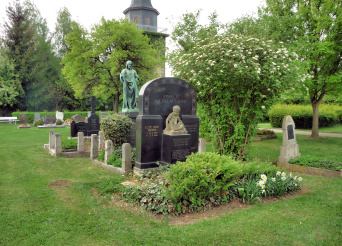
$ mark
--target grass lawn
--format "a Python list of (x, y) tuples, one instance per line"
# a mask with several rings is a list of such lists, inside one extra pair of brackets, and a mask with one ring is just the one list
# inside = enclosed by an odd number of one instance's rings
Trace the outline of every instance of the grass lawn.
[[(48, 129), (18, 129), (13, 125), (0, 125), (0, 244), (5, 245), (340, 245), (342, 238), (341, 228), (342, 224), (342, 179), (301, 175), (304, 179), (305, 191), (303, 195), (279, 200), (271, 203), (260, 203), (250, 206), (246, 209), (231, 212), (210, 220), (203, 220), (193, 224), (178, 226), (170, 226), (166, 220), (154, 220), (143, 213), (139, 214), (115, 206), (111, 206), (95, 197), (92, 190), (95, 182), (114, 175), (95, 165), (88, 159), (76, 159), (55, 158), (47, 154), (43, 149), (43, 144), (48, 143)], [(322, 141), (311, 145), (311, 151), (322, 150), (329, 159), (335, 150), (330, 145), (338, 144), (342, 146), (341, 142)], [(276, 138), (275, 142), (263, 147), (264, 152), (268, 148), (276, 148), (278, 157), (281, 140)], [(70, 129), (55, 129), (65, 137), (70, 134)], [(303, 143), (307, 140), (299, 138), (300, 152), (304, 152)]]
[[(320, 137), (316, 139), (312, 139), (308, 136), (302, 135), (296, 135), (297, 142), (299, 146), (299, 151), (302, 156), (309, 155), (315, 156), (319, 158), (326, 159), (330, 161), (341, 162), (342, 158), (342, 138), (324, 137)], [(273, 139), (254, 142), (248, 151), (248, 156), (253, 158), (257, 158), (263, 161), (270, 161), (276, 163), (278, 160), (280, 153), (280, 148), (282, 145), (282, 133), (277, 133), (277, 139)]]
[[(342, 124), (340, 124), (338, 125), (330, 127), (320, 128), (319, 127), (319, 131), (324, 132), (333, 132), (342, 133)], [(259, 122), (258, 127), (265, 128), (272, 128), (271, 124), (269, 123), (260, 123)], [(296, 129), (299, 130), (307, 130), (311, 131), (311, 129)]]

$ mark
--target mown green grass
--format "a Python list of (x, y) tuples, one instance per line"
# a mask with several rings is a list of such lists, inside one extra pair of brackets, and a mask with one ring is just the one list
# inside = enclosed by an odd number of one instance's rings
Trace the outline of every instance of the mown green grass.
[[(319, 128), (319, 131), (324, 132), (331, 132), (342, 133), (342, 124), (340, 124), (338, 125), (329, 127)], [(259, 122), (258, 127), (263, 128), (272, 128), (271, 124), (269, 123), (260, 123)], [(311, 129), (296, 129), (299, 130), (306, 130), (311, 131)]]
[[(209, 220), (203, 220), (191, 225), (172, 226), (164, 221), (153, 220), (145, 215), (110, 206), (93, 196), (92, 188), (97, 181), (114, 175), (95, 165), (88, 159), (71, 159), (50, 157), (43, 149), (43, 144), (48, 142), (48, 129), (18, 129), (10, 125), (0, 125), (0, 132), (0, 245), (7, 245), (339, 245), (342, 240), (341, 230), (342, 220), (342, 179), (302, 175), (306, 192), (302, 195), (270, 203), (260, 203), (241, 210), (222, 215), (221, 217)], [(70, 129), (59, 129), (55, 130), (63, 135), (70, 135)], [(64, 186), (53, 186), (57, 180), (64, 180)], [(328, 157), (331, 151), (328, 147), (325, 152)]]
[[(342, 159), (342, 152), (341, 148), (342, 144), (342, 138), (330, 137), (320, 137), (316, 139), (313, 139), (308, 136), (302, 135), (296, 135), (297, 142), (299, 146), (299, 151), (302, 156), (309, 155), (335, 162), (340, 162)], [(277, 133), (277, 139), (272, 139), (259, 141), (255, 141), (251, 146), (248, 151), (248, 156), (252, 158), (257, 158), (263, 161), (270, 161), (274, 163), (278, 161), (280, 153), (280, 148), (282, 145), (282, 134)]]

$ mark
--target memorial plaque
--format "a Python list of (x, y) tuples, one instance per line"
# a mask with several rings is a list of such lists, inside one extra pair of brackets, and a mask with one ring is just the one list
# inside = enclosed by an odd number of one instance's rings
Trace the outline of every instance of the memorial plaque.
[(162, 159), (162, 163), (167, 164), (174, 164), (178, 161), (185, 161), (187, 156), (191, 154), (191, 143), (190, 138), (191, 138), (190, 134), (176, 135), (171, 135), (163, 134), (163, 138)]
[(293, 125), (289, 125), (287, 126), (288, 136), (288, 140), (290, 140), (294, 139), (294, 130)]
[(56, 122), (56, 117), (54, 116), (49, 115), (45, 117), (45, 124), (55, 124)]

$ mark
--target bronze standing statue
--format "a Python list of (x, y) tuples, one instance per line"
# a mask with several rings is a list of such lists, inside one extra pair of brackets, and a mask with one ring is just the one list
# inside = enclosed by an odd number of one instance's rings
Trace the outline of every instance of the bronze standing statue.
[(120, 75), (120, 80), (123, 84), (123, 105), (122, 112), (127, 112), (138, 111), (137, 106), (137, 101), (139, 94), (138, 86), (139, 84), (139, 78), (136, 72), (132, 67), (132, 62), (127, 60), (126, 64), (126, 68), (122, 70), (121, 74)]

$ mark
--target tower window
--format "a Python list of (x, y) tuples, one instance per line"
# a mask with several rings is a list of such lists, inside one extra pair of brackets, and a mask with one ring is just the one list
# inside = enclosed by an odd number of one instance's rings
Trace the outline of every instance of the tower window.
[(139, 24), (139, 17), (135, 17), (134, 19), (134, 23), (137, 24)]
[(150, 22), (151, 24), (150, 20), (150, 17), (147, 17), (146, 20), (146, 25), (151, 25)]

